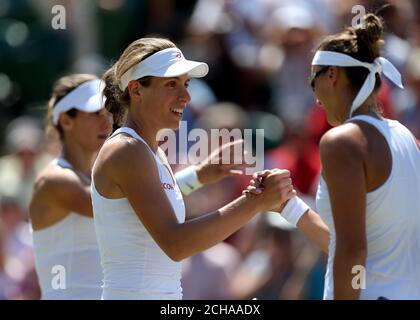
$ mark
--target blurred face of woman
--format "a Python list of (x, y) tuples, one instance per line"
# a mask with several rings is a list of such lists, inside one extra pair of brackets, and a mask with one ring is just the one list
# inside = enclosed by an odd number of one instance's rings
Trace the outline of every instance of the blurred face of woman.
[(78, 111), (75, 117), (70, 119), (71, 123), (68, 127), (66, 138), (69, 139), (69, 138), (73, 139), (86, 150), (89, 152), (95, 152), (99, 150), (112, 131), (112, 117), (110, 113), (103, 108), (99, 111), (91, 113), (80, 111)]
[(140, 88), (140, 96), (141, 102), (140, 111), (148, 113), (147, 116), (148, 121), (153, 122), (155, 127), (159, 129), (165, 128), (174, 129), (178, 129), (185, 109), (191, 98), (188, 91), (189, 78), (187, 74), (176, 77), (167, 78), (157, 77), (153, 77), (149, 86)]

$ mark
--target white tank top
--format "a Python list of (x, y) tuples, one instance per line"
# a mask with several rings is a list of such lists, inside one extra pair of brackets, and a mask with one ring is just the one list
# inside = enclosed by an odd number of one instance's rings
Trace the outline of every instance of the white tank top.
[[(92, 178), (92, 199), (96, 232), (101, 256), (102, 265), (104, 272), (103, 299), (166, 299), (182, 299), (181, 278), (181, 263), (172, 261), (157, 244), (143, 225), (131, 206), (127, 198), (109, 199), (102, 196), (96, 189)], [(164, 152), (158, 148), (159, 157), (153, 152), (147, 144), (132, 128), (123, 127), (115, 131), (114, 136), (119, 133), (125, 133), (143, 142), (149, 149), (154, 157), (162, 185), (179, 222), (185, 222), (185, 208), (181, 192), (175, 181)]]
[[(43, 229), (32, 231), (36, 271), (38, 276), (42, 294), (42, 299), (54, 300), (59, 299), (100, 299), (101, 295), (101, 285), (103, 276), (95, 233), (93, 219), (73, 212), (70, 212), (66, 217), (53, 225)], [(57, 165), (64, 168), (72, 168), (70, 164), (62, 158), (53, 161), (53, 165)]]
[[(361, 291), (360, 299), (377, 299), (381, 296), (390, 299), (420, 299), (420, 152), (413, 136), (406, 127), (393, 120), (379, 120), (369, 116), (355, 116), (348, 121), (361, 120), (374, 126), (385, 138), (391, 151), (392, 161), (392, 167), (390, 175), (385, 183), (374, 191), (367, 193), (366, 224), (367, 249), (366, 270), (366, 288)], [(335, 232), (329, 196), (325, 182), (321, 177), (316, 198), (317, 210), (330, 229), (331, 234), (329, 246), (329, 255), (325, 278), (324, 299), (333, 299), (333, 265), (335, 249)]]

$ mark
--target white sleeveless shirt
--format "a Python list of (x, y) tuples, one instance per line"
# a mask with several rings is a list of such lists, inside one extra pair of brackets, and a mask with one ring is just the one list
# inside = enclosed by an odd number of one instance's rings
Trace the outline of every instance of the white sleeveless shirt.
[[(103, 276), (95, 233), (93, 219), (73, 212), (70, 212), (67, 216), (53, 225), (43, 229), (37, 230), (32, 230), (35, 265), (42, 293), (42, 299), (54, 300), (61, 299), (87, 299), (98, 300), (101, 296), (101, 285)], [(72, 169), (71, 165), (62, 157), (53, 161), (52, 165), (57, 165), (64, 168)]]
[[(104, 279), (102, 299), (158, 299), (165, 300), (182, 299), (181, 276), (181, 263), (171, 260), (158, 245), (146, 229), (132, 208), (127, 198), (109, 199), (102, 196), (96, 189), (92, 178), (92, 198), (95, 226), (101, 257), (101, 261), (104, 272)], [(164, 152), (158, 148), (158, 155), (153, 152), (147, 144), (132, 128), (122, 127), (114, 132), (113, 136), (119, 133), (125, 133), (143, 142), (154, 156), (162, 185), (179, 222), (185, 222), (185, 207), (181, 192), (174, 178)]]
[[(389, 177), (382, 186), (366, 195), (366, 228), (367, 248), (365, 289), (361, 290), (360, 299), (377, 299), (381, 296), (390, 299), (420, 299), (420, 152), (413, 136), (408, 129), (395, 120), (380, 120), (364, 115), (352, 117), (349, 121), (360, 120), (373, 125), (385, 138), (390, 149), (392, 158), (392, 167)], [(325, 181), (321, 177), (316, 197), (317, 211), (328, 226), (330, 230), (329, 256), (325, 278), (324, 299), (333, 299), (333, 266), (336, 242), (335, 232), (329, 196)]]

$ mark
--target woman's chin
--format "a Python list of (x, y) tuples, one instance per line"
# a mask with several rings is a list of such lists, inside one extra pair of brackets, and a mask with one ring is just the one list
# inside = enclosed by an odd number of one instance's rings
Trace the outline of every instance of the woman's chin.
[(174, 122), (169, 124), (169, 123), (166, 125), (164, 129), (177, 130), (180, 128), (180, 121), (176, 122), (178, 123), (174, 123)]
[(343, 123), (339, 121), (336, 118), (331, 115), (327, 115), (327, 121), (329, 125), (334, 127), (339, 125)]

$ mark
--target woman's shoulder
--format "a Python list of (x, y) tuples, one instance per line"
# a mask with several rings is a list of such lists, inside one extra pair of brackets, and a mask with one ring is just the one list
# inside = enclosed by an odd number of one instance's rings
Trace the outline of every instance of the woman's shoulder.
[(146, 181), (148, 186), (160, 185), (159, 175), (155, 157), (146, 144), (134, 138), (120, 134), (105, 142), (100, 151), (94, 165), (92, 175), (96, 190), (106, 198), (129, 198), (129, 195), (138, 192), (140, 186)]
[(326, 132), (322, 137), (319, 146), (322, 164), (333, 162), (342, 162), (357, 161), (355, 162), (363, 161), (368, 151), (367, 146), (367, 137), (365, 132), (358, 124), (352, 123), (346, 123), (333, 128)]
[(143, 168), (154, 164), (155, 161), (151, 152), (146, 144), (127, 134), (121, 133), (105, 142), (101, 149), (95, 162), (95, 167), (94, 172), (100, 170), (109, 172), (117, 170), (119, 172), (130, 170), (134, 170), (140, 166)]
[(320, 144), (320, 148), (322, 147), (349, 148), (357, 148), (361, 146), (366, 138), (366, 133), (363, 127), (363, 123), (361, 126), (359, 123), (349, 122), (333, 128), (329, 130), (321, 137)]
[(57, 218), (62, 217), (69, 212), (68, 211), (63, 204), (70, 202), (74, 202), (74, 199), (80, 199), (82, 193), (87, 187), (84, 181), (71, 169), (61, 167), (55, 163), (51, 163), (38, 174), (35, 181), (31, 200), (29, 208), (29, 212), (34, 229), (39, 229), (51, 225), (45, 221), (55, 221)]
[(34, 186), (32, 197), (29, 208), (29, 212), (34, 230), (43, 229), (55, 223), (63, 218), (70, 212), (80, 212), (81, 214), (88, 215), (89, 211), (90, 196), (89, 191), (89, 186), (86, 180), (79, 176), (70, 168), (62, 167), (53, 162), (37, 176)]
[(53, 196), (62, 191), (66, 192), (69, 188), (78, 187), (84, 185), (84, 183), (80, 177), (71, 169), (62, 167), (54, 163), (50, 163), (47, 167), (42, 170), (37, 176), (35, 180), (34, 187), (34, 194), (44, 194)]
[(121, 133), (106, 141), (102, 147), (98, 156), (109, 161), (117, 161), (134, 162), (140, 159), (136, 157), (143, 157), (147, 155), (152, 155), (147, 145), (143, 142), (125, 133)]

